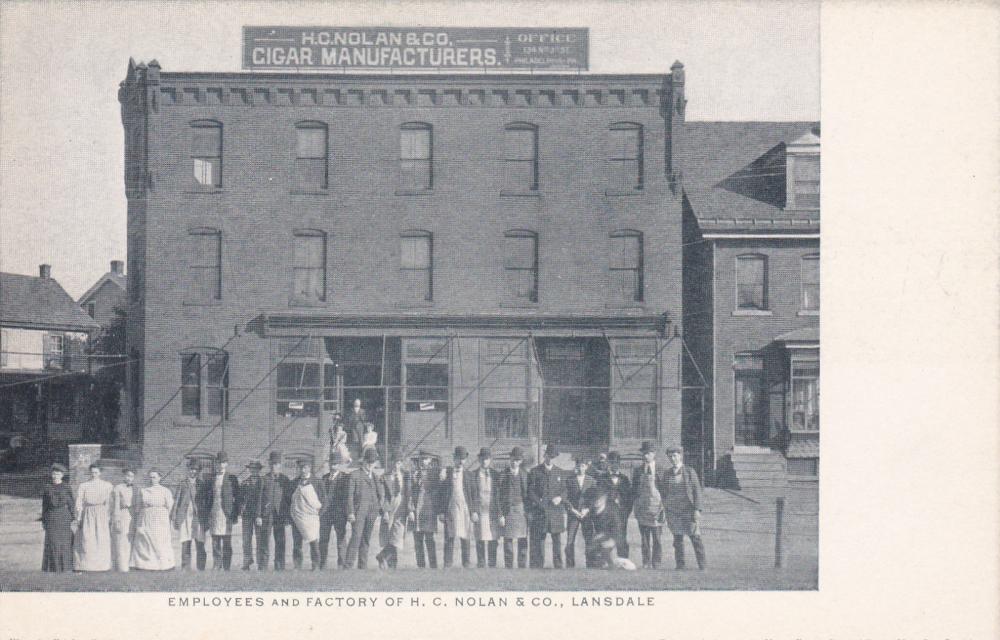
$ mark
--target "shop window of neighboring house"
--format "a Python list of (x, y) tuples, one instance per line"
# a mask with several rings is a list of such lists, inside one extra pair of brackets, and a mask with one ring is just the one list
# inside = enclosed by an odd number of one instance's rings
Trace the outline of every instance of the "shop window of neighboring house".
[(199, 419), (203, 416), (219, 418), (228, 417), (229, 409), (228, 393), (229, 385), (229, 366), (228, 355), (223, 352), (208, 351), (204, 352), (190, 352), (181, 354), (181, 416)]
[(536, 126), (526, 123), (514, 123), (506, 127), (504, 133), (504, 176), (503, 191), (514, 193), (520, 193), (537, 191), (539, 183), (538, 166), (538, 131)]
[(610, 149), (608, 166), (609, 174), (609, 190), (617, 192), (625, 192), (643, 189), (643, 130), (641, 125), (633, 123), (615, 123), (609, 129)]
[(610, 267), (611, 301), (619, 303), (641, 302), (643, 298), (643, 239), (641, 233), (633, 231), (614, 232), (610, 237)]
[(734, 393), (735, 436), (737, 445), (758, 446), (766, 444), (768, 437), (768, 427), (766, 411), (767, 392), (764, 378), (763, 359), (760, 355), (752, 353), (737, 354), (734, 363), (735, 378)]
[(432, 235), (428, 232), (414, 231), (401, 234), (401, 260), (400, 265), (404, 297), (408, 300), (415, 302), (424, 301), (428, 302), (433, 300), (433, 246)]
[(294, 232), (294, 260), (293, 271), (294, 287), (293, 296), (295, 300), (303, 302), (317, 302), (324, 301), (326, 297), (326, 236), (322, 231), (304, 230)]
[(400, 188), (405, 191), (423, 191), (433, 189), (433, 151), (432, 128), (429, 124), (421, 123), (404, 123), (400, 129)]
[(192, 252), (189, 270), (190, 280), (187, 294), (189, 303), (209, 303), (221, 299), (222, 272), (221, 265), (222, 234), (218, 229), (200, 228), (189, 231), (189, 240)]
[(801, 267), (801, 309), (807, 311), (819, 311), (820, 307), (820, 260), (819, 255), (810, 255), (802, 258)]
[(405, 408), (408, 412), (431, 411), (447, 411), (448, 405), (448, 388), (449, 384), (448, 363), (406, 363), (405, 368)]
[(504, 280), (507, 299), (511, 301), (528, 302), (535, 303), (538, 299), (538, 255), (537, 236), (531, 231), (512, 231), (505, 234), (504, 243)]
[(212, 121), (198, 121), (191, 124), (192, 141), (191, 146), (191, 159), (193, 167), (193, 176), (197, 185), (204, 187), (221, 187), (222, 165), (222, 124)]
[(296, 138), (296, 154), (294, 170), (294, 184), (297, 189), (305, 191), (325, 190), (328, 186), (328, 130), (325, 124), (317, 122), (305, 122), (297, 124), (295, 128)]
[(790, 430), (795, 431), (819, 431), (819, 404), (820, 390), (819, 363), (815, 361), (797, 362), (793, 360), (791, 368), (791, 407)]
[(767, 310), (768, 306), (767, 293), (767, 260), (765, 256), (757, 255), (738, 256), (736, 260), (737, 304), (737, 310)]
[(509, 439), (525, 439), (529, 438), (528, 419), (528, 409), (523, 405), (490, 404), (484, 407), (485, 436), (494, 440)]

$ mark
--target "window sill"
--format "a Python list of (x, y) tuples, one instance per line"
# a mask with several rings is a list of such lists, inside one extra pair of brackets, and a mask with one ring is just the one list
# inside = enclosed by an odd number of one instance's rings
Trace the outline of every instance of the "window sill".
[(641, 188), (630, 190), (605, 190), (604, 195), (607, 197), (619, 197), (636, 196), (640, 196), (644, 193)]
[(742, 309), (737, 309), (732, 312), (732, 316), (772, 316), (773, 312), (770, 310)]
[(208, 422), (193, 418), (191, 419), (175, 419), (172, 424), (173, 427), (178, 428), (192, 428), (207, 429), (215, 427), (218, 422)]
[(222, 301), (220, 298), (219, 300), (205, 301), (184, 301), (182, 306), (189, 307), (215, 307), (222, 306)]
[(646, 305), (642, 302), (623, 302), (619, 303), (607, 303), (604, 305), (606, 309), (623, 310), (631, 309), (640, 310), (646, 310)]
[(401, 309), (415, 309), (430, 308), (434, 306), (434, 301), (414, 301), (412, 302), (399, 302), (395, 303), (394, 307)]
[(510, 197), (529, 197), (540, 198), (542, 193), (538, 190), (512, 191), (506, 190), (501, 190), (500, 195), (501, 198)]
[(537, 309), (539, 305), (538, 302), (520, 301), (502, 301), (498, 304), (501, 308), (522, 309)]
[(434, 195), (434, 190), (432, 189), (398, 189), (393, 193), (397, 196), (419, 196)]
[(819, 310), (801, 310), (797, 312), (797, 316), (803, 317), (808, 316), (817, 317), (821, 314)]
[(812, 435), (819, 436), (820, 431), (818, 428), (813, 430), (805, 429), (789, 429), (789, 433), (793, 435)]
[(204, 195), (217, 194), (223, 193), (223, 189), (220, 187), (208, 187), (200, 188), (194, 187), (196, 188), (190, 188), (183, 191), (184, 194)]
[(311, 300), (294, 298), (289, 300), (289, 307), (326, 307), (326, 300)]
[(294, 189), (289, 192), (293, 195), (321, 196), (325, 196), (329, 195), (329, 189), (304, 190), (306, 189)]

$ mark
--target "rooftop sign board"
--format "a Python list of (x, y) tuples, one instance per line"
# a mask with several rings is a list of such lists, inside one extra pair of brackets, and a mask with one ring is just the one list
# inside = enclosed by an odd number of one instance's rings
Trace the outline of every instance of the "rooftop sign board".
[(311, 70), (379, 69), (520, 70), (588, 70), (588, 28), (437, 28), (244, 26), (243, 31), (243, 68), (247, 70)]

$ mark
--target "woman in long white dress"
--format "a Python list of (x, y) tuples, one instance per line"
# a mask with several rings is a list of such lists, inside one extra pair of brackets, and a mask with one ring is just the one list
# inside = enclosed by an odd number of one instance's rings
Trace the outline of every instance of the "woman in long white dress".
[(175, 565), (171, 533), (170, 514), (173, 504), (173, 496), (169, 489), (160, 485), (161, 475), (154, 469), (149, 472), (150, 486), (142, 489), (140, 493), (141, 504), (132, 548), (131, 565), (134, 569), (151, 570), (172, 570)]
[(110, 504), (113, 487), (109, 482), (101, 479), (101, 466), (96, 463), (90, 466), (91, 479), (81, 484), (77, 493), (75, 506), (76, 518), (79, 524), (74, 541), (74, 570), (79, 571), (109, 571), (112, 567), (112, 555), (110, 525)]

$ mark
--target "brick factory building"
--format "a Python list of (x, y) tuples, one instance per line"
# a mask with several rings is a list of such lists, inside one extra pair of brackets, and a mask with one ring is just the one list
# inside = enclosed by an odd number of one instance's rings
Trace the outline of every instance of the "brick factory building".
[(163, 72), (155, 62), (130, 66), (119, 93), (125, 137), (128, 246), (130, 376), (133, 392), (128, 445), (144, 462), (170, 471), (187, 454), (225, 449), (239, 463), (277, 449), (289, 454), (322, 452), (333, 417), (359, 398), (378, 433), (382, 456), (408, 456), (421, 447), (447, 456), (455, 445), (505, 452), (517, 444), (536, 454), (541, 443), (556, 442), (565, 452), (593, 454), (605, 448), (634, 453), (643, 439), (665, 446), (682, 442), (682, 199), (676, 143), (684, 125), (684, 68), (678, 63), (662, 75), (375, 75)]

